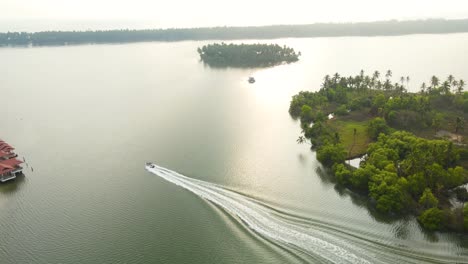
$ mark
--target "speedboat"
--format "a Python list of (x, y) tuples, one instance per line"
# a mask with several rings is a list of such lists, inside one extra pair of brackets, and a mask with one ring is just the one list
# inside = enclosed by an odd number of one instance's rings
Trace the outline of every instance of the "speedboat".
[(153, 168), (155, 168), (155, 165), (154, 164), (150, 162), (146, 162), (146, 167)]

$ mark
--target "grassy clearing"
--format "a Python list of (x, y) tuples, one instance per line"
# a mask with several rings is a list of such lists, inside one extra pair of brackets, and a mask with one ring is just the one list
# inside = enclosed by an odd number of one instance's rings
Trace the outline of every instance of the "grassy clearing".
[[(369, 143), (372, 141), (368, 134), (367, 129), (368, 121), (364, 121), (340, 120), (334, 119), (336, 120), (330, 120), (330, 126), (339, 133), (341, 141), (345, 148), (348, 152), (348, 158), (360, 156), (365, 154)], [(354, 129), (356, 129), (356, 136), (354, 136)]]

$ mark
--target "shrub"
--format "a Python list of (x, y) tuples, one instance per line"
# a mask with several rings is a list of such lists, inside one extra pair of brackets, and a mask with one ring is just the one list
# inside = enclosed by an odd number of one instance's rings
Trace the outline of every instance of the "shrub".
[(465, 206), (463, 212), (463, 214), (464, 228), (467, 232), (468, 230), (468, 204), (466, 205)]
[(345, 164), (341, 163), (342, 164), (335, 164), (333, 167), (334, 173), (336, 178), (338, 182), (339, 183), (344, 185), (348, 184), (350, 179), (352, 175), (352, 172), (347, 168)]
[(419, 200), (419, 204), (425, 208), (430, 208), (437, 207), (439, 202), (437, 198), (434, 196), (429, 188), (426, 188), (423, 193)]
[(330, 167), (335, 164), (343, 163), (345, 161), (347, 154), (346, 150), (344, 148), (341, 144), (329, 144), (322, 146), (317, 152), (317, 159), (324, 165), (328, 167)]
[(418, 218), (418, 219), (423, 227), (429, 230), (438, 230), (442, 228), (443, 226), (443, 220), (444, 218), (443, 211), (437, 208), (430, 208), (423, 212)]
[(380, 133), (388, 134), (390, 130), (390, 129), (386, 123), (386, 121), (382, 118), (377, 117), (371, 121), (370, 122), (368, 128), (368, 132), (372, 139), (377, 139)]
[(339, 116), (349, 115), (348, 114), (348, 110), (346, 106), (347, 105), (342, 105), (336, 109), (335, 114)]

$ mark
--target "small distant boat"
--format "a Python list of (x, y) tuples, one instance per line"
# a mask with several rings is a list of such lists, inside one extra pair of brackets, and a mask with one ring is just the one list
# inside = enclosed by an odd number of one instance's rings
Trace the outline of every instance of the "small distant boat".
[(251, 83), (255, 83), (255, 78), (253, 77), (249, 77), (248, 82)]
[(147, 169), (149, 167), (150, 168), (154, 168), (155, 166), (153, 163), (149, 162), (147, 162), (146, 165)]

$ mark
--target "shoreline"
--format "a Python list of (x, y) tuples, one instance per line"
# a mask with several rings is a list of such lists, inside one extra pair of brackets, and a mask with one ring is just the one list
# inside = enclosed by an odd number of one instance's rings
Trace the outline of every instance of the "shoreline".
[(221, 27), (187, 28), (151, 29), (133, 30), (125, 29), (105, 30), (71, 31), (72, 30), (60, 31), (14, 32), (0, 32), (0, 47), (9, 46), (59, 46), (89, 44), (130, 43), (141, 42), (168, 42), (191, 41), (218, 41), (249, 40), (265, 40), (289, 38), (369, 37), (396, 36), (431, 34), (449, 34), (468, 33), (468, 19), (445, 20), (439, 19), (429, 19), (431, 20), (385, 21), (350, 23), (323, 23), (296, 25), (279, 25), (248, 27)]

